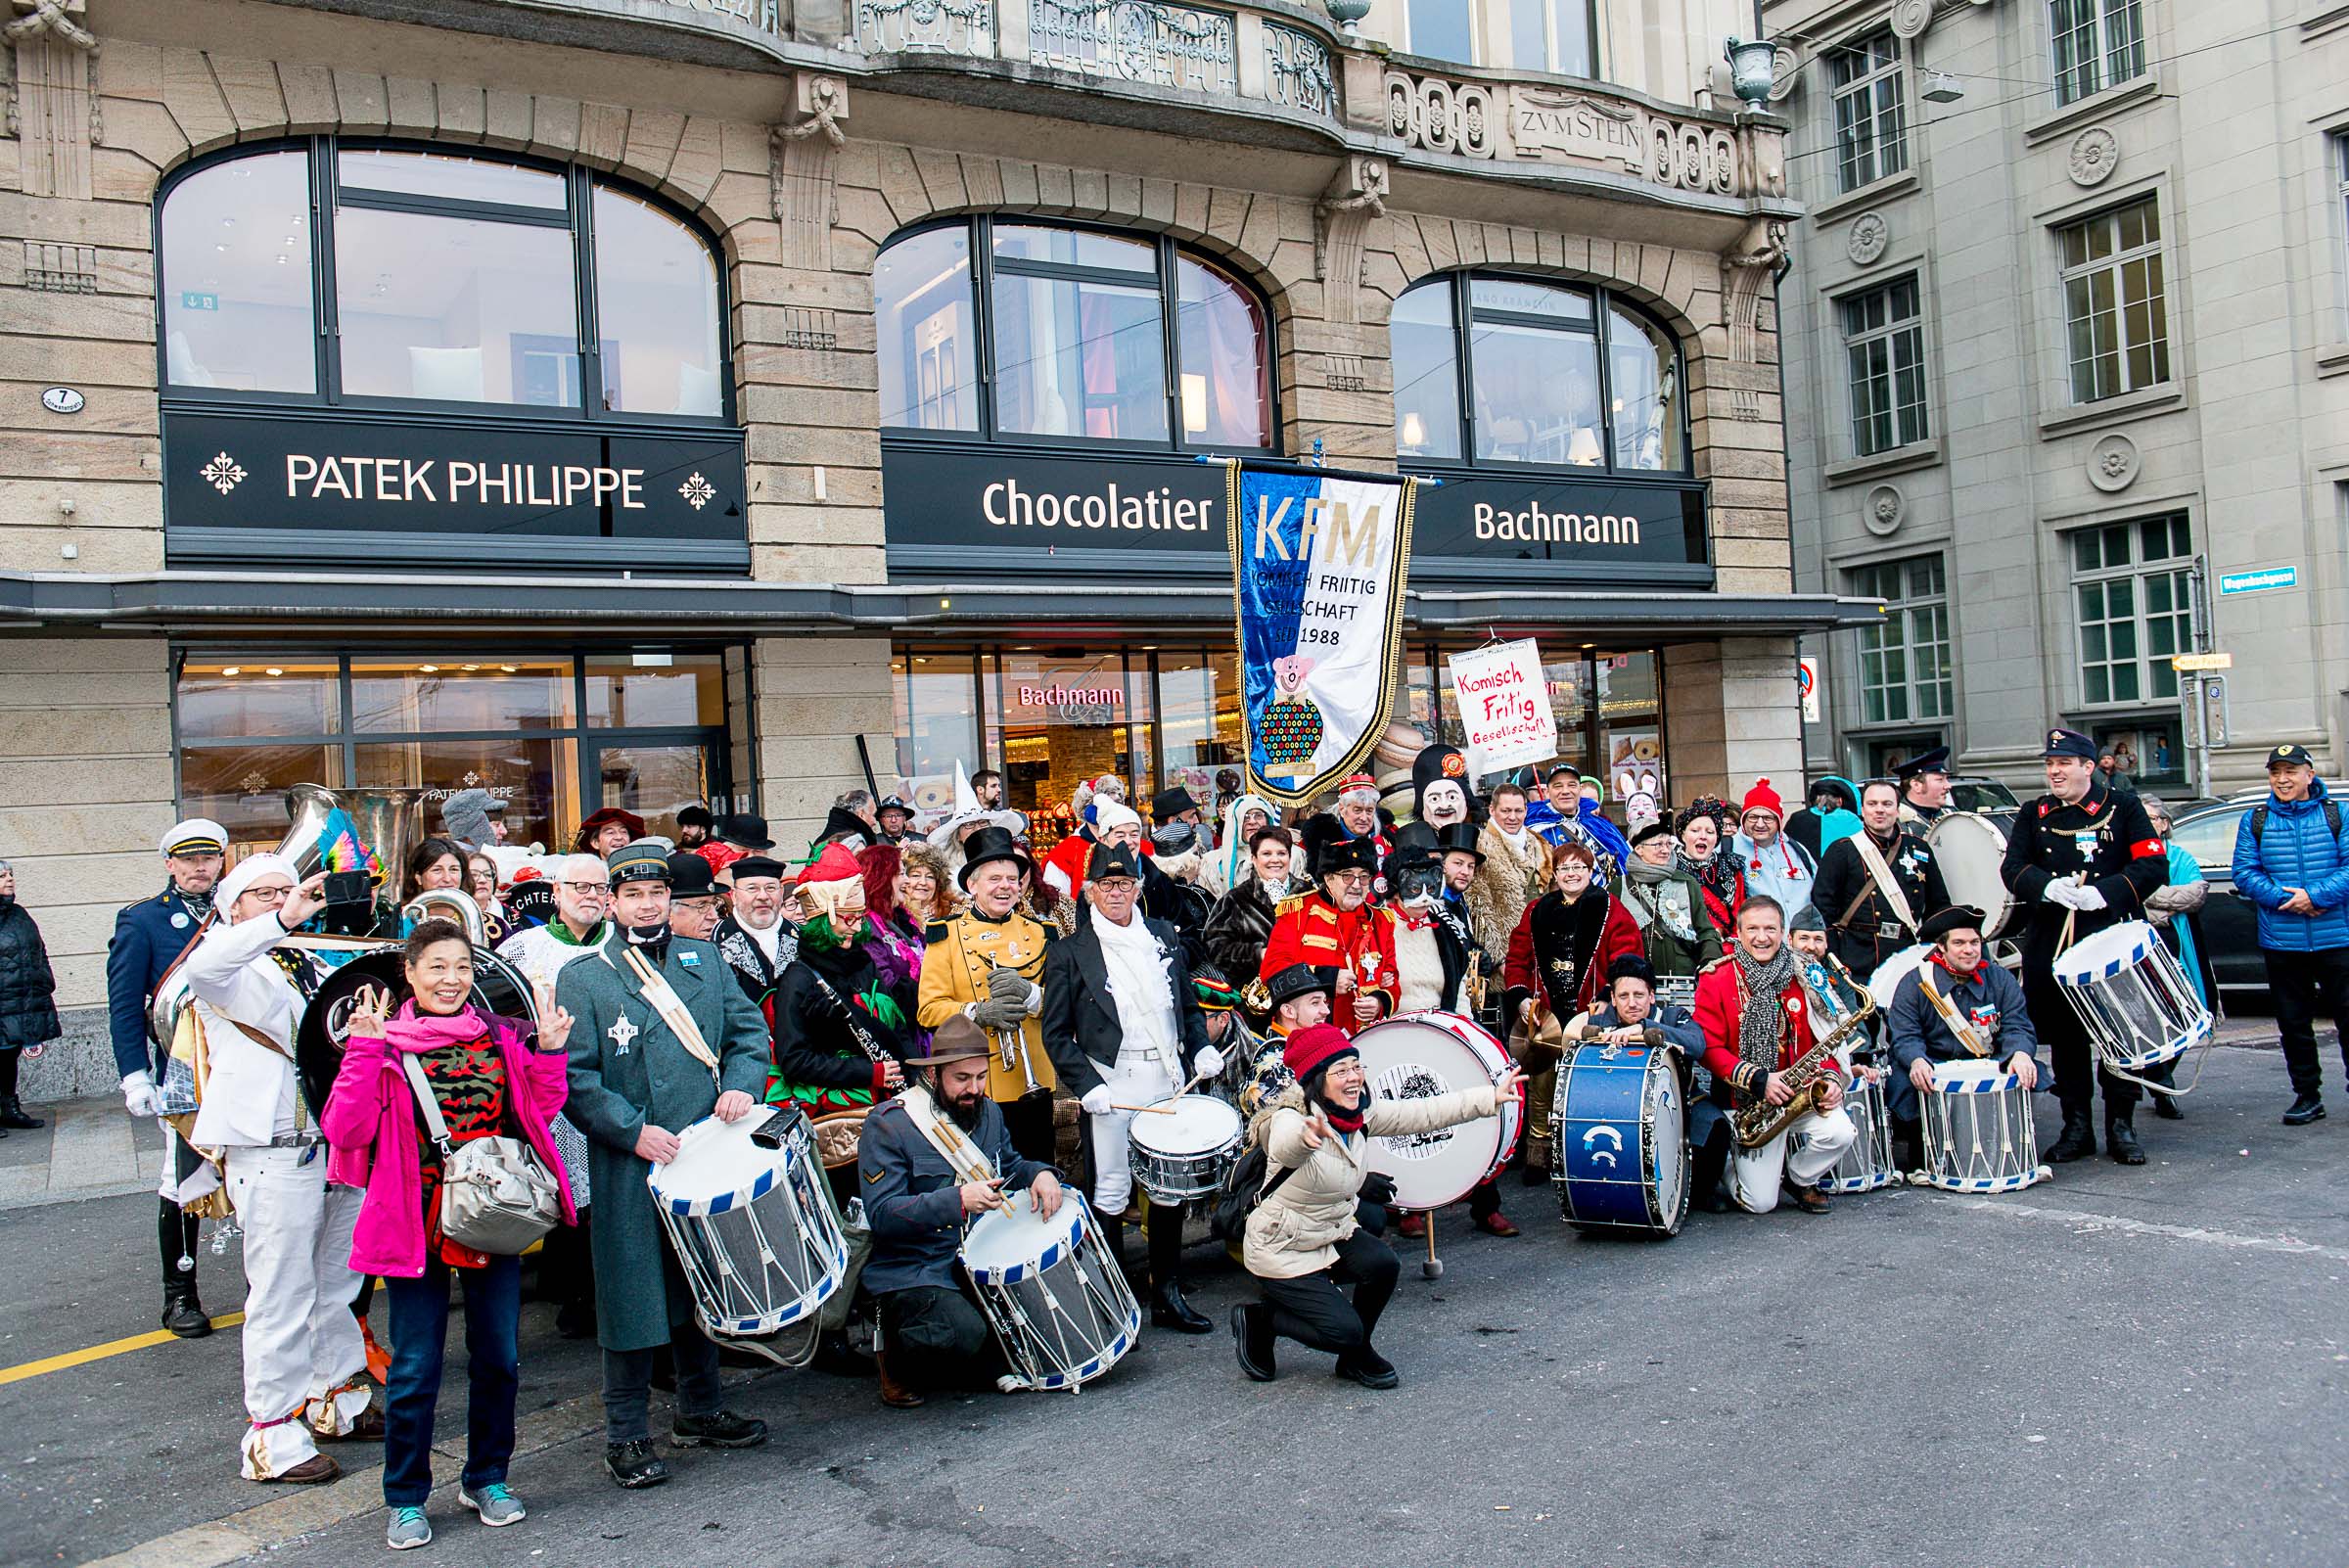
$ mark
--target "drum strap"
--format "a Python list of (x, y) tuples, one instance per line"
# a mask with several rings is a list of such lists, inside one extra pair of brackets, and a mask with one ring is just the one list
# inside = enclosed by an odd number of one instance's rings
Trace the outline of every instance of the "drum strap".
[(898, 1097), (915, 1129), (944, 1160), (962, 1182), (993, 1180), (998, 1175), (991, 1160), (936, 1109), (927, 1088), (917, 1084), (906, 1089)]
[(723, 1084), (718, 1061), (705, 1040), (689, 1010), (664, 976), (652, 967), (639, 951), (629, 948), (625, 953), (626, 960), (638, 981), (644, 997), (689, 1054), (702, 1063), (713, 1075), (714, 1084)]
[(1931, 978), (1932, 962), (1918, 965), (1917, 974), (1923, 992), (1962, 1046), (1976, 1057), (1989, 1057), (1992, 1053), (1990, 1045), (1981, 1039), (1969, 1021), (1944, 996)]
[[(1874, 843), (1870, 834), (1865, 828), (1853, 838), (1856, 850), (1878, 891), (1892, 908), (1903, 925), (1912, 932), (1917, 928), (1916, 919), (1908, 900), (1882, 853)], [(1847, 929), (1851, 919), (1858, 909), (1860, 900), (1855, 899), (1852, 908), (1846, 911), (1843, 921)]]

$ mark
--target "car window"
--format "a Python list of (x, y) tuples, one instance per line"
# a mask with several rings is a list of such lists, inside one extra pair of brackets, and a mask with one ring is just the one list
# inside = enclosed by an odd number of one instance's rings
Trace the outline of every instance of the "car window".
[(1953, 784), (1950, 804), (1961, 810), (1976, 812), (2014, 809), (2020, 806), (2017, 798), (2003, 784), (1985, 781)]
[(2231, 807), (2176, 824), (2172, 838), (2194, 855), (2198, 864), (2206, 868), (2227, 866), (2232, 862), (2238, 825), (2245, 808)]

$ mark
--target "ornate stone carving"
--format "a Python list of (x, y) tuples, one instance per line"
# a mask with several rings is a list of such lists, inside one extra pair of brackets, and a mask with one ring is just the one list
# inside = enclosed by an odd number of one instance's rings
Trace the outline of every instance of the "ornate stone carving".
[(2086, 128), (2073, 139), (2067, 156), (2067, 173), (2072, 182), (2081, 187), (2094, 187), (2109, 179), (2117, 170), (2121, 150), (2117, 136), (2107, 126), (2098, 125)]
[(1783, 155), (1775, 129), (1664, 116), (1628, 98), (1536, 82), (1489, 82), (1390, 66), (1385, 74), (1388, 133), (1414, 149), (1482, 160), (1509, 157), (1545, 163), (1611, 168), (1676, 190), (1718, 196), (1784, 194)]
[(1723, 302), (1728, 334), (1729, 373), (1727, 384), (1732, 412), (1739, 418), (1756, 418), (1760, 411), (1761, 361), (1759, 312), (1761, 294), (1787, 255), (1785, 221), (1772, 218), (1756, 218), (1748, 226), (1736, 247), (1723, 255)]
[(1386, 75), (1390, 133), (1415, 148), (1480, 159), (1494, 159), (1502, 127), (1492, 90), (1479, 82), (1452, 82), (1434, 75), (1414, 76), (1397, 69)]
[(1782, 102), (1796, 92), (1801, 85), (1803, 58), (1800, 50), (1783, 39), (1773, 41), (1773, 83), (1768, 100), (1773, 103)]
[(1363, 244), (1369, 224), (1384, 213), (1384, 199), (1390, 189), (1390, 170), (1383, 160), (1351, 154), (1316, 207), (1315, 271), (1324, 286), (1324, 312), (1326, 320), (1339, 325), (1359, 324)]
[(1892, 484), (1880, 484), (1866, 493), (1862, 518), (1865, 528), (1877, 536), (1889, 536), (1897, 530), (1905, 517), (1906, 507), (1905, 495)]
[(2142, 455), (2134, 440), (2125, 433), (2111, 432), (2099, 438), (2092, 447), (2087, 466), (2089, 480), (2098, 490), (2108, 493), (2120, 491), (2134, 483), (2142, 468)]
[(1847, 235), (1847, 254), (1854, 263), (1865, 266), (1873, 264), (1884, 256), (1890, 241), (1889, 223), (1880, 211), (1871, 210), (1860, 214), (1853, 222)]
[(1929, 27), (1933, 19), (1934, 0), (1896, 0), (1890, 15), (1890, 25), (1896, 35), (1905, 40), (1912, 40), (1922, 35)]
[(91, 196), (91, 149), (103, 139), (95, 76), (100, 41), (82, 23), (85, 0), (9, 0), (5, 12), (13, 18), (0, 27), (0, 41), (14, 52), (14, 90), (8, 101), (7, 132), (20, 140), (21, 186), (25, 195), (88, 200)]
[(774, 211), (782, 229), (782, 255), (785, 265), (826, 271), (831, 269), (830, 230), (836, 213), (835, 180), (839, 151), (846, 139), (842, 123), (849, 114), (845, 80), (837, 76), (804, 72), (795, 77), (790, 119), (770, 132), (770, 174)]

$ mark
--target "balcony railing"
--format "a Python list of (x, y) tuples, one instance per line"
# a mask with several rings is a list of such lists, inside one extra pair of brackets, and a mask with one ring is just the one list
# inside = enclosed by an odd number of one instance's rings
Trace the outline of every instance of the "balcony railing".
[(852, 23), (858, 44), (866, 53), (891, 54), (934, 52), (989, 59), (997, 53), (994, 0), (856, 0)]
[(1328, 46), (1310, 32), (1269, 19), (1264, 23), (1267, 98), (1317, 115), (1335, 116), (1339, 109), (1339, 93)]
[(1230, 96), (1238, 94), (1237, 28), (1233, 15), (1157, 0), (1028, 0), (1029, 58), (1035, 64), (1143, 84)]
[(733, 18), (762, 31), (780, 34), (783, 30), (781, 0), (659, 0), (663, 4), (680, 10)]

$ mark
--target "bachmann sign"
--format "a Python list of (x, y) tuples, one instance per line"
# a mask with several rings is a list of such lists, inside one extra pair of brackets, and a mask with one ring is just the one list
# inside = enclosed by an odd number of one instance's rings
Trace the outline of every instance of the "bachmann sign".
[[(883, 469), (887, 537), (893, 574), (903, 579), (946, 569), (960, 574), (1033, 571), (1039, 556), (1063, 558), (1071, 571), (1227, 574), (1224, 469), (1171, 455), (1095, 452), (1042, 453), (959, 444), (884, 440)], [(1709, 582), (1704, 486), (1693, 481), (1495, 477), (1475, 471), (1441, 471), (1418, 490), (1411, 555), (1415, 575), (1466, 575), (1503, 565), (1549, 579), (1608, 579), (1635, 566), (1693, 585)]]

